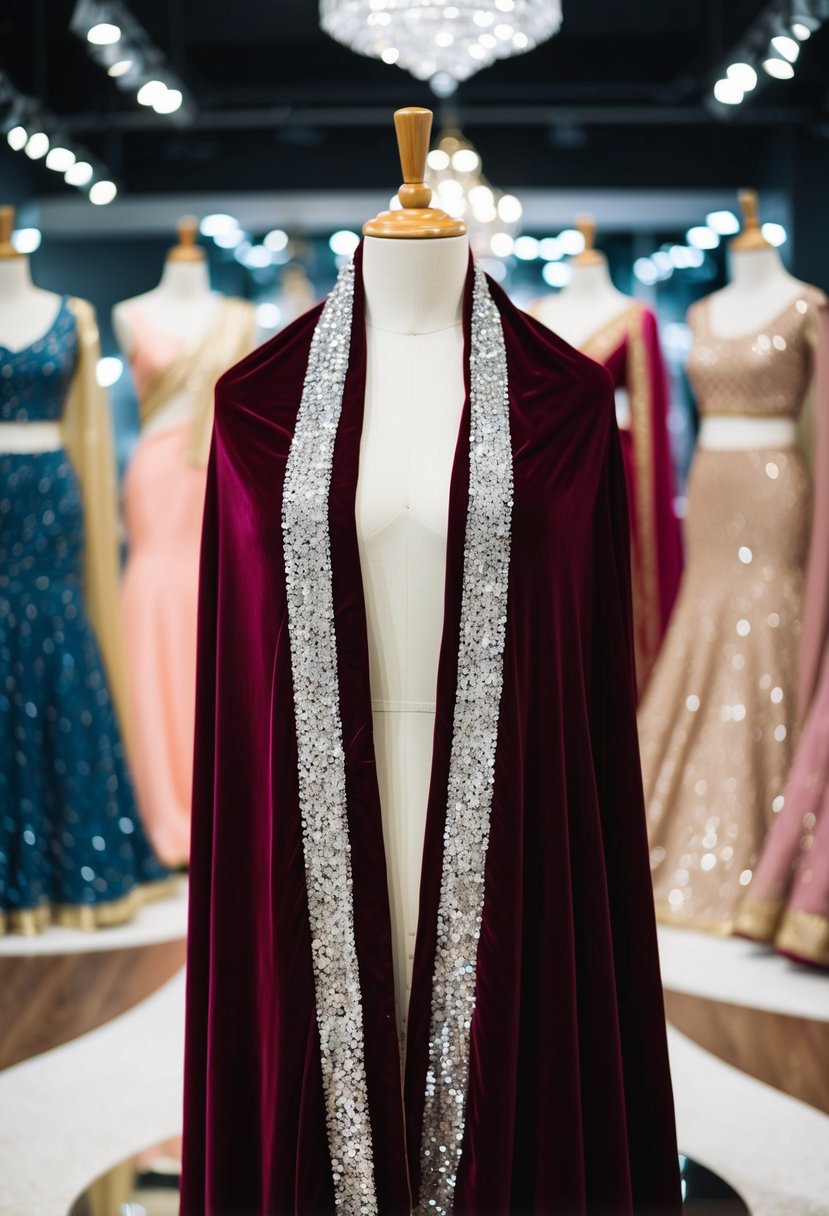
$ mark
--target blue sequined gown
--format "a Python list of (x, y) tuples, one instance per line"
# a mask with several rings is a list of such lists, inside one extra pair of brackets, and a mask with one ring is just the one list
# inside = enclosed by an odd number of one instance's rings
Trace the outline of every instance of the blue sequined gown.
[[(90, 927), (126, 919), (144, 894), (168, 874), (153, 854), (138, 818), (119, 731), (99, 650), (83, 601), (84, 530), (81, 488), (64, 449), (24, 454), (4, 454), (0, 446), (0, 930), (32, 931), (50, 920)], [(0, 346), (0, 424), (60, 420), (75, 365), (78, 341), (75, 317), (64, 297), (53, 324), (39, 341), (15, 353)]]

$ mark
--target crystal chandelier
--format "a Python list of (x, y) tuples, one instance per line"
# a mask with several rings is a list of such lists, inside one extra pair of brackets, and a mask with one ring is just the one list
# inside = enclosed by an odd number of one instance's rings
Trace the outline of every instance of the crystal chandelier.
[(516, 196), (502, 193), (488, 182), (482, 171), (480, 154), (459, 130), (442, 131), (435, 147), (428, 153), (426, 181), (433, 189), (433, 206), (439, 206), (449, 214), (463, 219), (467, 226), (469, 240), (475, 257), (503, 256), (512, 245), (512, 240), (522, 215), (522, 205)]
[(446, 83), (454, 86), (498, 59), (529, 51), (558, 32), (561, 21), (561, 0), (454, 0), (454, 4), (441, 0), (320, 0), (321, 28), (333, 38), (358, 53), (400, 66), (419, 79), (444, 81), (442, 92), (447, 92)]

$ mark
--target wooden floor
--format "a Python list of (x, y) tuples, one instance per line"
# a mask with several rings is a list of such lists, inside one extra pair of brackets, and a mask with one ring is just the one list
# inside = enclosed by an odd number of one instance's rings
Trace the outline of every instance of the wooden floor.
[(185, 963), (185, 944), (182, 939), (117, 950), (0, 958), (0, 1070), (71, 1040), (122, 1014), (156, 990)]
[(694, 1042), (739, 1070), (829, 1114), (829, 1022), (750, 1008), (668, 990), (665, 994), (668, 1021)]
[[(0, 1070), (80, 1036), (125, 1012), (160, 987), (185, 963), (185, 941), (175, 940), (122, 949), (85, 953), (51, 954), (0, 958)], [(765, 1011), (667, 989), (665, 995), (668, 1021), (698, 1045), (742, 1071), (829, 1114), (829, 1022)]]

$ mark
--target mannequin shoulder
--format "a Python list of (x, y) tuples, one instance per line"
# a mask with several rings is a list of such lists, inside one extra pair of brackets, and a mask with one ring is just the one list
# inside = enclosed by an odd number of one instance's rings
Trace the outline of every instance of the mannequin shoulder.
[(217, 421), (220, 425), (240, 412), (264, 418), (279, 418), (285, 411), (296, 413), (301, 395), (312, 337), (322, 308), (321, 303), (266, 342), (257, 347), (223, 374), (216, 383), (216, 405)]

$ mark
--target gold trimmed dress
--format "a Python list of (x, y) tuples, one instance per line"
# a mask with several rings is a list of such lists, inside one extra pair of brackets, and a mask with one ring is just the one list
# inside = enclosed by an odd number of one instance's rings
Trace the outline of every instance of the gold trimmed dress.
[[(126, 740), (141, 816), (159, 857), (173, 867), (188, 862), (195, 697), (196, 630), (200, 540), (205, 491), (206, 468), (212, 430), (214, 385), (221, 374), (253, 349), (256, 331), (255, 305), (237, 298), (218, 299), (216, 312), (205, 336), (191, 346), (155, 326), (135, 301), (129, 307), (134, 341), (131, 360), (144, 430), (125, 477), (124, 510), (129, 546), (121, 593), (121, 611), (124, 634), (128, 640), (127, 665), (131, 729)], [(187, 419), (171, 425), (150, 426), (173, 400), (184, 397), (187, 407)]]
[[(680, 526), (674, 509), (674, 481), (667, 421), (668, 409), (667, 377), (660, 345), (658, 323), (654, 313), (640, 302), (632, 299), (630, 305), (582, 342), (579, 349), (604, 367), (610, 376), (615, 390), (626, 392), (629, 404), (629, 421), (620, 427), (626, 482), (631, 543), (631, 588), (633, 604), (635, 662), (639, 695), (643, 693), (657, 657), (678, 592), (683, 562)], [(530, 311), (542, 321), (542, 309), (536, 304)]]
[(148, 896), (166, 890), (167, 872), (154, 855), (138, 821), (116, 713), (122, 676), (117, 604), (116, 500), (110, 423), (106, 399), (94, 376), (99, 349), (94, 313), (85, 301), (63, 298), (51, 325), (32, 345), (13, 351), (0, 347), (0, 426), (60, 421), (64, 446), (38, 452), (0, 454), (0, 932), (34, 933), (51, 923), (93, 928), (126, 920)]
[[(640, 711), (640, 738), (656, 909), (660, 921), (720, 933), (730, 933), (772, 821), (781, 808), (797, 737), (797, 688), (804, 577), (811, 518), (811, 477), (797, 446), (748, 450), (697, 449), (689, 477), (686, 534), (686, 568), (674, 614)], [(814, 358), (809, 336), (812, 318), (825, 297), (816, 289), (804, 286), (777, 317), (758, 330), (732, 339), (719, 338), (711, 329), (707, 299), (688, 312), (695, 342), (687, 366), (702, 414), (797, 419), (813, 378)]]

